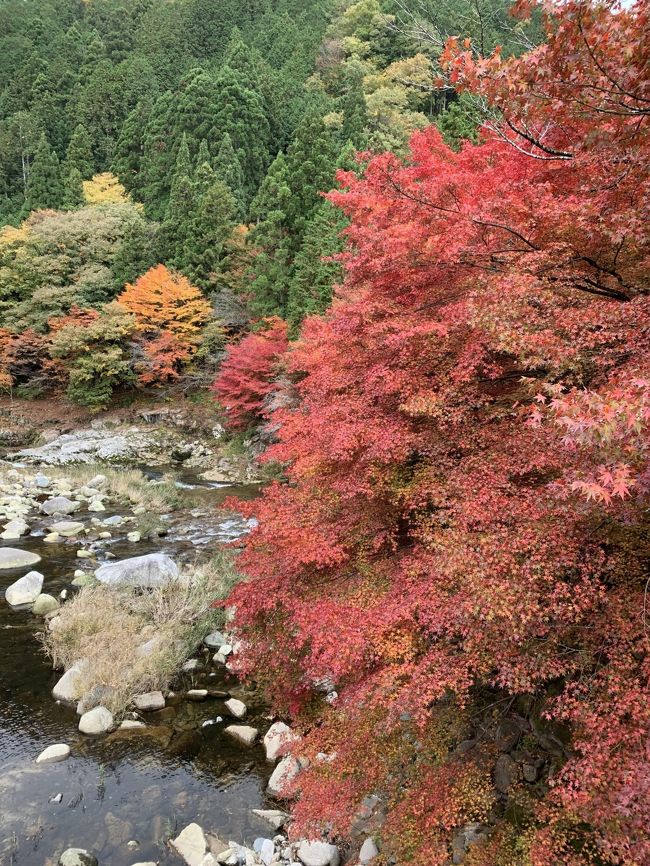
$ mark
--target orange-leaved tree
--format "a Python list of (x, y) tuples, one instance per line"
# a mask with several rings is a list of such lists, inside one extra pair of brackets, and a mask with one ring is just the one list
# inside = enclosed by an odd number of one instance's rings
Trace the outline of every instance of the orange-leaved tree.
[[(148, 385), (157, 384), (177, 378), (181, 367), (191, 357), (197, 345), (200, 330), (210, 319), (212, 308), (199, 289), (181, 274), (170, 270), (163, 265), (156, 265), (136, 280), (134, 284), (127, 284), (117, 301), (135, 315), (143, 351), (140, 378), (141, 383)], [(159, 351), (165, 357), (158, 357)]]

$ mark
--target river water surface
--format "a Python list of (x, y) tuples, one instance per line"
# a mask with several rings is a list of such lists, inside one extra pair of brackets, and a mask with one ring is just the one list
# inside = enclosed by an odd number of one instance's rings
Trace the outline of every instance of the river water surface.
[[(250, 844), (256, 836), (269, 836), (269, 828), (250, 811), (275, 805), (266, 802), (263, 791), (271, 770), (260, 746), (248, 749), (234, 744), (222, 731), (229, 721), (202, 726), (205, 721), (228, 716), (220, 699), (196, 703), (186, 702), (146, 715), (147, 732), (119, 731), (102, 738), (86, 738), (77, 731), (78, 717), (73, 708), (56, 704), (49, 693), (57, 678), (34, 635), (43, 628), (43, 621), (27, 612), (12, 610), (4, 601), (4, 590), (27, 570), (0, 571), (0, 865), (15, 866), (55, 866), (62, 851), (69, 847), (86, 848), (99, 858), (100, 866), (127, 866), (143, 860), (176, 865), (182, 862), (166, 842), (192, 820), (227, 840)], [(241, 534), (247, 528), (241, 517), (217, 510), (227, 495), (255, 496), (257, 488), (209, 485), (187, 475), (179, 477), (188, 508), (169, 519), (169, 534), (153, 543), (143, 541), (136, 545), (125, 543), (116, 532), (109, 550), (119, 558), (160, 550), (184, 561), (208, 557), (217, 545)], [(56, 596), (69, 586), (74, 570), (80, 567), (75, 544), (45, 544), (40, 537), (30, 536), (2, 543), (37, 552), (44, 558), (36, 567), (45, 577), (43, 591)], [(224, 669), (207, 663), (204, 673), (185, 677), (178, 688), (208, 686), (228, 691), (247, 702), (249, 711), (246, 722), (262, 729), (269, 725), (255, 693), (248, 693)], [(67, 761), (42, 766), (33, 762), (40, 752), (53, 743), (69, 743), (73, 752)], [(104, 518), (121, 511), (107, 507)]]

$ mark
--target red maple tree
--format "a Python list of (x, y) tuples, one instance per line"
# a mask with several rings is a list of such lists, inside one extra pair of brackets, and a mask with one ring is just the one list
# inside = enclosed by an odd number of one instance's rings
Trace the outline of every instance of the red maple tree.
[[(343, 290), (327, 316), (309, 319), (288, 361), (302, 399), (298, 409), (277, 411), (281, 439), (268, 455), (288, 464), (289, 485), (274, 484), (247, 510), (260, 518), (239, 561), (250, 579), (236, 588), (237, 626), (246, 648), (239, 667), (263, 683), (280, 711), (290, 712), (307, 735), (300, 748), (312, 761), (299, 777), (295, 832), (321, 827), (347, 834), (366, 795), (377, 792), (390, 809), (380, 834), (385, 851), (420, 866), (448, 863), (452, 835), (472, 821), (489, 826), (492, 835), (468, 853), (466, 864), (650, 863), (650, 705), (648, 635), (646, 624), (648, 383), (650, 340), (648, 204), (650, 87), (648, 6), (570, 1), (546, 6), (547, 42), (522, 58), (478, 60), (452, 42), (442, 59), (457, 88), (469, 87), (500, 113), (478, 144), (451, 151), (434, 128), (415, 134), (407, 160), (386, 153), (370, 160), (362, 177), (341, 173), (342, 191), (329, 196), (350, 218)], [(492, 784), (490, 768), (499, 751), (513, 751), (491, 733), (500, 711), (519, 726), (507, 796)], [(526, 759), (552, 770), (553, 780), (534, 787), (521, 775)], [(337, 692), (326, 703), (314, 697), (323, 683)]]
[(262, 329), (246, 335), (240, 342), (231, 346), (228, 351), (213, 385), (213, 391), (226, 412), (227, 426), (232, 430), (244, 430), (261, 417), (265, 399), (272, 391), (274, 387), (273, 383), (278, 371), (278, 365), (288, 346), (288, 325), (279, 318), (272, 317), (265, 320)]

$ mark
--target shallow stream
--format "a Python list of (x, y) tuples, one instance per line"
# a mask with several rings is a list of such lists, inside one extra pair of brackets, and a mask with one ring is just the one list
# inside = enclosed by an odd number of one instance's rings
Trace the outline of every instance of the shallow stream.
[[(12, 610), (4, 600), (4, 589), (26, 571), (0, 571), (0, 865), (15, 866), (55, 866), (62, 851), (69, 847), (86, 848), (98, 857), (100, 866), (127, 866), (144, 860), (166, 864), (183, 863), (168, 847), (167, 840), (192, 821), (225, 839), (250, 844), (256, 836), (269, 836), (269, 827), (251, 813), (251, 809), (269, 807), (263, 792), (271, 770), (260, 746), (248, 749), (234, 744), (222, 731), (227, 721), (203, 726), (202, 722), (228, 716), (218, 698), (199, 703), (184, 702), (146, 715), (147, 732), (122, 730), (100, 738), (83, 737), (77, 730), (78, 718), (74, 709), (55, 703), (50, 692), (58, 676), (44, 656), (34, 634), (43, 628), (43, 621), (27, 612)], [(183, 511), (170, 515), (167, 535), (154, 542), (127, 543), (118, 531), (107, 549), (119, 559), (158, 550), (185, 561), (207, 557), (221, 541), (230, 540), (245, 531), (245, 520), (219, 509), (226, 496), (252, 497), (258, 492), (256, 486), (238, 487), (207, 484), (188, 473), (176, 476), (187, 504)], [(75, 544), (47, 544), (34, 535), (3, 544), (37, 552), (43, 560), (36, 568), (46, 576), (43, 591), (56, 596), (69, 586), (74, 570), (80, 567)], [(264, 707), (220, 666), (213, 665), (208, 662), (203, 673), (185, 676), (181, 685), (228, 691), (247, 702), (249, 713), (245, 722), (265, 730)], [(53, 742), (71, 745), (71, 758), (58, 764), (35, 765), (34, 758)], [(108, 509), (102, 518), (121, 512)]]

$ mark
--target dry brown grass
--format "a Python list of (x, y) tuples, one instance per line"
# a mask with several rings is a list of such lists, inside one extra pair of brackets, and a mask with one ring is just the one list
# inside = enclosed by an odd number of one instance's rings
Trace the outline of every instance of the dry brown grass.
[(144, 505), (151, 512), (160, 513), (175, 509), (180, 505), (182, 494), (172, 481), (153, 482), (145, 477), (141, 470), (122, 467), (112, 468), (103, 464), (77, 464), (77, 465), (48, 469), (48, 474), (54, 477), (69, 479), (73, 485), (78, 487), (86, 485), (95, 476), (99, 474), (104, 475), (107, 480), (102, 489), (111, 499), (134, 506)]
[[(181, 579), (152, 590), (118, 589), (102, 585), (85, 587), (61, 608), (56, 630), (41, 635), (42, 642), (55, 667), (67, 669), (80, 659), (88, 660), (83, 673), (84, 692), (103, 685), (109, 689), (102, 701), (114, 714), (122, 714), (135, 694), (167, 688), (174, 675), (207, 633), (223, 625), (223, 612), (209, 608), (214, 599), (225, 597), (237, 578), (230, 555), (223, 553), (204, 566), (184, 572)], [(147, 655), (139, 655), (138, 649), (153, 638), (154, 644)]]

